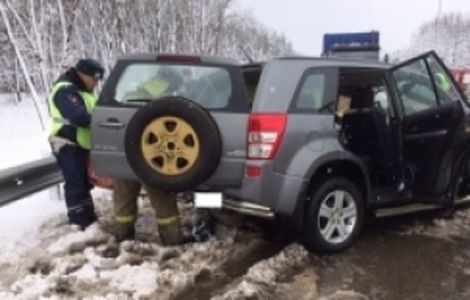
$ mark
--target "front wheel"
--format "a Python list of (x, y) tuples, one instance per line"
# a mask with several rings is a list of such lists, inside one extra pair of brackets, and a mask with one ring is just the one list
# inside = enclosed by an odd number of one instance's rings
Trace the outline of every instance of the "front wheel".
[(332, 177), (319, 184), (311, 193), (311, 199), (312, 201), (307, 214), (302, 236), (304, 245), (310, 250), (319, 254), (327, 254), (340, 251), (348, 247), (356, 237), (360, 231), (362, 227), (364, 216), (364, 207), (361, 193), (354, 183), (342, 177)]

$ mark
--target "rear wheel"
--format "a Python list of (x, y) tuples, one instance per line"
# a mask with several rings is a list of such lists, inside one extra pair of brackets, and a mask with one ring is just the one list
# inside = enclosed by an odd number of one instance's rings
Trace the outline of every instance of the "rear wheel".
[(125, 146), (126, 156), (131, 167), (140, 180), (152, 187), (165, 191), (179, 192), (193, 189), (207, 179), (217, 168), (221, 154), (221, 139), (215, 122), (207, 111), (193, 101), (179, 97), (168, 97), (151, 102), (137, 111), (129, 123), (126, 131)]
[(320, 184), (312, 191), (311, 198), (312, 201), (308, 211), (303, 231), (303, 240), (304, 244), (308, 249), (320, 254), (325, 254), (337, 252), (342, 250), (349, 246), (358, 234), (362, 227), (364, 216), (364, 208), (361, 194), (357, 187), (350, 181), (341, 177), (331, 177)]

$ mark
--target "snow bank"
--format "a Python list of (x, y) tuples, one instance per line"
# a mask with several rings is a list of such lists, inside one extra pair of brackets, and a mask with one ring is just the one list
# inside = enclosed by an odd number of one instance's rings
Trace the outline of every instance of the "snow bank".
[[(2, 159), (0, 165), (0, 170), (49, 156), (52, 155), (47, 140), (49, 132), (48, 128), (42, 131), (38, 116), (31, 101), (28, 97), (15, 106), (11, 101), (6, 101), (7, 96), (3, 95), (0, 99), (0, 137), (3, 141), (0, 150), (0, 156)], [(47, 127), (49, 122), (46, 119)]]

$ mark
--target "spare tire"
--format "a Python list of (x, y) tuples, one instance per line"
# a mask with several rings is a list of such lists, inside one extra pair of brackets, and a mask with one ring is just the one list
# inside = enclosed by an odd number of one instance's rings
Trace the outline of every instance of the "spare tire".
[(221, 139), (216, 123), (208, 112), (202, 107), (193, 101), (180, 97), (166, 97), (152, 102), (137, 111), (128, 124), (125, 136), (125, 151), (128, 162), (139, 179), (144, 183), (154, 188), (165, 191), (176, 192), (192, 190), (213, 174), (219, 164), (221, 153)]

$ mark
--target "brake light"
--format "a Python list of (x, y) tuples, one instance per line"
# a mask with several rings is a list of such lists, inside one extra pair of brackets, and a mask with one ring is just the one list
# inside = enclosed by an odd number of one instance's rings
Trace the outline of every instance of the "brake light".
[(158, 55), (157, 58), (158, 61), (174, 62), (179, 63), (199, 63), (201, 62), (200, 57), (194, 56), (173, 55)]
[(249, 118), (248, 132), (247, 153), (248, 158), (255, 159), (273, 159), (275, 156), (281, 143), (284, 133), (287, 121), (287, 116), (284, 114), (251, 114)]
[(260, 177), (261, 175), (261, 168), (256, 166), (247, 166), (246, 169), (246, 176), (249, 177), (253, 178)]

